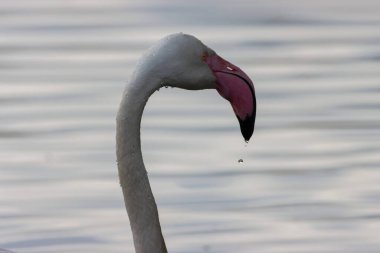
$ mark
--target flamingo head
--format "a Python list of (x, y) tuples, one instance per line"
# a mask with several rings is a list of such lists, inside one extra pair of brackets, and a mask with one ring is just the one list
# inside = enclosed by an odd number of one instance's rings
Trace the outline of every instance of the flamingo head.
[(185, 34), (179, 33), (167, 36), (149, 50), (146, 58), (150, 58), (149, 65), (143, 68), (156, 76), (160, 81), (160, 86), (172, 86), (190, 90), (209, 89), (216, 89), (220, 95), (231, 103), (234, 112), (239, 122), (242, 135), (247, 142), (253, 134), (256, 114), (256, 102), (254, 86), (250, 78), (240, 68), (229, 62), (221, 57), (195, 37)]

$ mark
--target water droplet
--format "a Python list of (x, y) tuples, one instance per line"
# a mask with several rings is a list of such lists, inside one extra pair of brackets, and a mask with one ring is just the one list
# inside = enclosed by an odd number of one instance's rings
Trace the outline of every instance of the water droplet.
[(239, 159), (238, 162), (239, 163), (243, 163), (244, 162), (243, 159)]
[(205, 252), (209, 252), (211, 248), (211, 246), (209, 245), (203, 245), (203, 249)]

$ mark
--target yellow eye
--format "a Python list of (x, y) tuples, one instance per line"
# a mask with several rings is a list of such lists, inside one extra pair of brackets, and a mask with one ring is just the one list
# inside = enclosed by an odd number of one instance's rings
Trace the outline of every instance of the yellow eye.
[(208, 53), (206, 52), (204, 52), (201, 57), (202, 61), (206, 61), (208, 56)]

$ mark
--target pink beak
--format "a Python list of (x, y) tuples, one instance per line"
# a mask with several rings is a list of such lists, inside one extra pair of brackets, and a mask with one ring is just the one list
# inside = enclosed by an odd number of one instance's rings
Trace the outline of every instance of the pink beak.
[(245, 140), (249, 141), (253, 133), (256, 114), (256, 102), (254, 86), (251, 80), (241, 69), (225, 60), (221, 57), (215, 54), (207, 57), (205, 61), (213, 72), (216, 79), (216, 88), (220, 95), (231, 103), (233, 110), (239, 121), (241, 132)]

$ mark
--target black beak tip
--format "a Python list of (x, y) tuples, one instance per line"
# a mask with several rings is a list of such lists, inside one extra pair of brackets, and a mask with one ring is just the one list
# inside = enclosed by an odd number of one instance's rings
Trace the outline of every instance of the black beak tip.
[(252, 116), (248, 116), (243, 120), (238, 117), (237, 116), (240, 125), (240, 129), (243, 136), (246, 142), (248, 142), (250, 139), (254, 131), (255, 119), (255, 115), (250, 115)]

